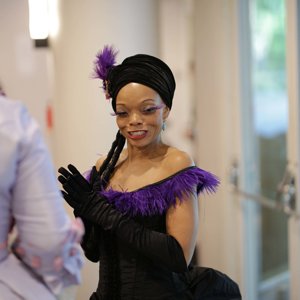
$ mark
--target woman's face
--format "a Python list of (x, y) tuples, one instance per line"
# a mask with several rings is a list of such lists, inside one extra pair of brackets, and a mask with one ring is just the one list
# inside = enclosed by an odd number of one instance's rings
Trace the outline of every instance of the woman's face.
[(160, 135), (162, 128), (163, 121), (168, 117), (169, 112), (169, 108), (165, 105), (160, 96), (156, 91), (144, 85), (137, 83), (129, 83), (122, 88), (119, 92), (116, 99), (116, 120), (121, 133), (127, 140), (130, 145), (138, 147), (144, 147), (153, 143), (160, 141)]

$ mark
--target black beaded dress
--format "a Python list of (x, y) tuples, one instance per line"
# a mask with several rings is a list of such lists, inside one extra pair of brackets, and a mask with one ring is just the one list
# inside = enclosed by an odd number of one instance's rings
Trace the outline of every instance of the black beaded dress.
[[(99, 262), (99, 281), (97, 289), (89, 299), (114, 300), (177, 300), (200, 299), (240, 299), (238, 287), (231, 279), (224, 274), (212, 269), (189, 266), (189, 271), (181, 273), (175, 273), (162, 264), (158, 264), (157, 261), (142, 254), (129, 245), (122, 242), (113, 234), (100, 228), (99, 226), (88, 224), (86, 228), (86, 233), (82, 244), (86, 257), (93, 262)], [(142, 226), (151, 230), (166, 234), (166, 210), (176, 203), (176, 199), (183, 201), (185, 194), (191, 192), (197, 187), (198, 194), (204, 191), (209, 192), (214, 192), (219, 182), (214, 175), (197, 167), (188, 167), (165, 179), (153, 184), (148, 185), (134, 191), (118, 191), (111, 189), (99, 191), (116, 209), (130, 217)], [(208, 296), (214, 294), (217, 296), (204, 298), (206, 292)], [(159, 257), (160, 249), (156, 249)], [(231, 295), (226, 298), (226, 294)]]

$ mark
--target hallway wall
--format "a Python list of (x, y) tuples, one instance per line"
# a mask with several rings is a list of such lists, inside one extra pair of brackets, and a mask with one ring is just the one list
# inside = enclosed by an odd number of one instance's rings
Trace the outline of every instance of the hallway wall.
[(24, 0), (0, 0), (0, 38), (1, 44), (0, 67), (0, 81), (8, 97), (22, 101), (27, 107), (40, 124), (45, 134), (48, 134), (46, 127), (45, 114), (47, 102), (50, 101), (51, 93), (47, 68), (48, 68), (48, 60), (49, 50), (44, 48), (35, 48), (32, 40), (30, 39), (28, 25), (28, 2)]

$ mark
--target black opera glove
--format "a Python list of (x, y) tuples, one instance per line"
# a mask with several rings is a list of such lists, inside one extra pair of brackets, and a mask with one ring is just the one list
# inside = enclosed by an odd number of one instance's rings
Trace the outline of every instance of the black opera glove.
[[(84, 224), (85, 229), (85, 233), (82, 239), (81, 244), (85, 254), (88, 259), (96, 263), (99, 259), (99, 245), (95, 242), (97, 239), (96, 233), (97, 229), (95, 224), (83, 217), (79, 215), (79, 208), (82, 204), (81, 201), (85, 198), (83, 192), (86, 193), (92, 192), (92, 187), (99, 189), (99, 176), (95, 166), (92, 169), (90, 175), (90, 183), (86, 180), (74, 166), (70, 164), (67, 171), (64, 167), (59, 168), (58, 172), (61, 174), (58, 178), (63, 187), (66, 191), (61, 191), (65, 200), (73, 209), (73, 213), (75, 217), (81, 217)], [(76, 188), (80, 185), (80, 189)]]
[[(64, 190), (61, 191), (65, 200), (74, 210), (74, 215), (77, 216), (77, 211), (82, 204), (83, 199), (84, 200), (86, 195), (93, 192), (93, 187), (82, 175), (75, 166), (68, 164), (68, 170), (61, 166), (57, 171), (61, 174), (58, 178), (59, 182), (61, 183)], [(95, 182), (95, 178), (97, 175), (97, 171), (95, 165), (91, 171), (90, 175), (91, 179), (91, 183)]]
[(170, 271), (179, 273), (187, 271), (187, 266), (183, 251), (180, 245), (176, 239), (170, 235), (154, 231), (147, 228), (136, 222), (128, 216), (124, 215), (114, 208), (104, 197), (93, 191), (92, 186), (82, 181), (78, 174), (80, 174), (74, 166), (68, 165), (70, 172), (65, 169), (59, 171), (65, 179), (59, 179), (65, 189), (64, 196), (66, 200), (76, 211), (79, 216), (101, 226), (105, 230), (110, 231), (115, 233), (119, 240), (128, 245), (155, 262), (162, 265), (166, 266)]

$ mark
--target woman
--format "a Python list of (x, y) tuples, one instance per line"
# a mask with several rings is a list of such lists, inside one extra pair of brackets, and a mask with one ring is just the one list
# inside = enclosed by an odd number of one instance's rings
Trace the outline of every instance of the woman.
[[(63, 184), (65, 200), (74, 208), (74, 214), (83, 217), (86, 227), (86, 234), (82, 243), (87, 258), (94, 262), (100, 261), (100, 276), (97, 290), (89, 299), (158, 299), (163, 300), (192, 299), (199, 289), (199, 273), (204, 274), (203, 270), (195, 272), (188, 269), (195, 247), (198, 227), (198, 210), (197, 195), (203, 191), (214, 192), (218, 184), (217, 178), (210, 173), (196, 167), (192, 159), (187, 153), (163, 143), (161, 134), (171, 109), (175, 86), (175, 82), (172, 72), (164, 62), (154, 56), (139, 54), (127, 58), (119, 65), (115, 65), (115, 50), (107, 46), (97, 57), (95, 70), (96, 76), (103, 80), (103, 87), (107, 98), (111, 98), (113, 108), (119, 130), (111, 149), (105, 159), (100, 159), (92, 169), (86, 181), (74, 166), (68, 165), (69, 170), (60, 167), (59, 181)], [(123, 149), (126, 141), (127, 148)]]
[(41, 133), (39, 126), (20, 102), (12, 100), (0, 95), (0, 196), (0, 299), (9, 300), (54, 300), (60, 295), (64, 287), (80, 283), (80, 271), (83, 261), (80, 244), (84, 229), (81, 219), (71, 221), (64, 209), (63, 203), (57, 184), (51, 159)]

